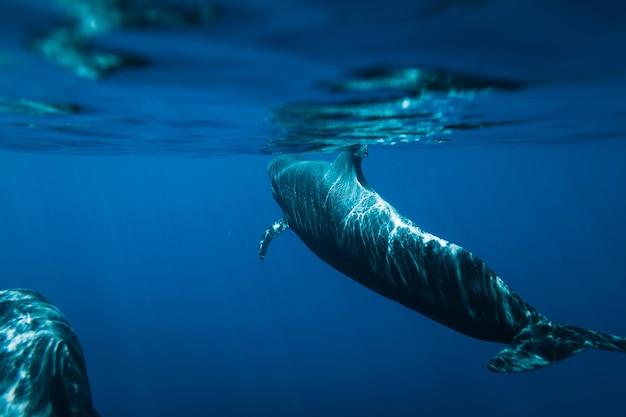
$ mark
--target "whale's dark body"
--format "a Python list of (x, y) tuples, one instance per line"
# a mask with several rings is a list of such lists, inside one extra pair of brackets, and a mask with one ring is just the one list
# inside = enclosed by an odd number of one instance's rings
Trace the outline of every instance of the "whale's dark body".
[(0, 291), (0, 417), (97, 417), (98, 413), (94, 410), (82, 350), (78, 339), (61, 312), (36, 291), (22, 289)]
[(380, 294), (466, 335), (484, 340), (510, 344), (487, 365), (494, 372), (515, 372), (536, 369), (558, 361), (588, 348), (595, 348), (626, 352), (626, 339), (567, 325), (552, 322), (535, 310), (510, 289), (486, 264), (467, 250), (424, 231), (399, 213), (378, 195), (363, 176), (360, 163), (367, 153), (367, 147), (356, 147), (342, 153), (332, 162), (303, 160), (292, 156), (279, 157), (270, 162), (268, 169), (274, 197), (284, 212), (284, 217), (267, 230), (260, 243), (260, 258), (264, 258), (269, 244), (274, 237), (288, 228), (292, 229), (313, 252), (330, 265), (356, 281)]

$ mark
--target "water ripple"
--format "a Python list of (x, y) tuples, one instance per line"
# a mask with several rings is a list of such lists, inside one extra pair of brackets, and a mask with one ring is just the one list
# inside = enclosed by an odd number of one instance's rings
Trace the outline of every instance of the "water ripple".
[(269, 144), (268, 151), (275, 153), (334, 150), (356, 144), (371, 144), (394, 145), (401, 143), (441, 144), (454, 141), (451, 135), (456, 131), (518, 124), (516, 119), (493, 119), (472, 112), (471, 104), (498, 90), (510, 94), (523, 88), (525, 84), (519, 81), (491, 78), (440, 69), (413, 67), (390, 67), (378, 66), (352, 72), (347, 78), (320, 82), (319, 86), (340, 97), (348, 95), (350, 99), (337, 99), (314, 102), (289, 103), (272, 109), (270, 118), (276, 127), (274, 139)]

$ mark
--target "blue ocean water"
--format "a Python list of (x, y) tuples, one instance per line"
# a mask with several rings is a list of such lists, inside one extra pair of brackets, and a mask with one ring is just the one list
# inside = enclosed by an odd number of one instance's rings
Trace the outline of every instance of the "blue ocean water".
[[(116, 27), (89, 38), (89, 51), (120, 51), (144, 59), (142, 67), (122, 67), (95, 80), (83, 77), (32, 49), (33, 40), (71, 21), (72, 2), (5, 1), (0, 26), (0, 288), (27, 287), (41, 292), (64, 312), (82, 342), (96, 408), (102, 416), (315, 416), (324, 415), (401, 416), (421, 415), (540, 416), (625, 415), (626, 356), (610, 352), (590, 351), (533, 373), (505, 375), (489, 373), (485, 363), (504, 346), (467, 338), (365, 289), (320, 261), (290, 232), (275, 240), (264, 262), (258, 260), (257, 245), (264, 230), (283, 214), (272, 198), (265, 166), (277, 153), (306, 152), (305, 157), (330, 159), (341, 146), (366, 142), (372, 144), (363, 171), (376, 190), (402, 213), (430, 232), (464, 246), (485, 261), (526, 301), (554, 320), (626, 337), (623, 238), (626, 234), (626, 76), (624, 6), (612, 1), (400, 1), (374, 2), (236, 1), (216, 5), (215, 15), (201, 22)], [(149, 2), (160, 10), (196, 10), (200, 2)], [(101, 2), (126, 11), (126, 2)]]

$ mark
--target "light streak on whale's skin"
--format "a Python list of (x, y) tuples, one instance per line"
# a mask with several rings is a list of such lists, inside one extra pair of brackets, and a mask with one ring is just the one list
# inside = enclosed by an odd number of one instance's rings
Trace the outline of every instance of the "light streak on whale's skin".
[(0, 417), (99, 417), (93, 407), (83, 353), (78, 339), (60, 310), (35, 291), (23, 289), (0, 290)]
[(271, 179), (273, 196), (284, 212), (284, 216), (265, 232), (259, 246), (259, 256), (263, 259), (272, 240), (287, 228), (292, 229), (311, 250), (328, 264), (370, 289), (463, 334), (483, 340), (509, 344), (487, 366), (494, 372), (516, 372), (536, 369), (553, 363), (589, 348), (626, 352), (626, 339), (553, 322), (531, 307), (514, 292), (480, 259), (460, 246), (428, 233), (403, 216), (374, 190), (363, 176), (360, 163), (367, 154), (367, 148), (362, 146), (343, 152), (332, 162), (303, 160), (292, 156), (280, 156), (269, 163), (268, 171)]

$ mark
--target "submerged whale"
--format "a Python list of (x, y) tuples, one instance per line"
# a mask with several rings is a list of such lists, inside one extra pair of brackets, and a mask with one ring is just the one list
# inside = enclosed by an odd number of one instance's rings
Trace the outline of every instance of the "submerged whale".
[(93, 407), (83, 354), (79, 341), (62, 313), (39, 293), (24, 289), (0, 290), (0, 417), (99, 417)]
[(367, 154), (367, 146), (358, 146), (343, 152), (332, 162), (303, 160), (293, 156), (281, 156), (271, 161), (268, 168), (274, 198), (284, 212), (284, 217), (276, 222), (265, 232), (259, 245), (259, 256), (263, 260), (272, 240), (285, 230), (292, 229), (313, 252), (332, 267), (372, 290), (463, 334), (482, 340), (509, 344), (488, 362), (488, 369), (495, 372), (517, 372), (533, 370), (549, 365), (589, 348), (626, 352), (626, 339), (551, 321), (519, 297), (480, 259), (461, 247), (428, 233), (403, 216), (377, 193), (366, 180), (361, 169), (361, 161)]

